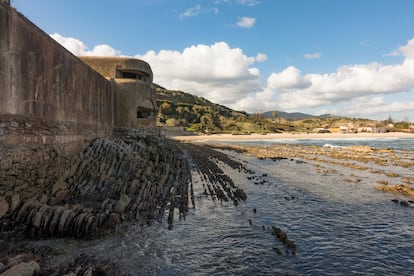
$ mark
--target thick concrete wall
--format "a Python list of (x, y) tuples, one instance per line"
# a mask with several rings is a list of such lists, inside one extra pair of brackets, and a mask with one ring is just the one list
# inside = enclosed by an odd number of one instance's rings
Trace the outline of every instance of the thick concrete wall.
[(147, 62), (135, 58), (115, 57), (96, 57), (86, 56), (79, 58), (91, 67), (112, 82), (115, 92), (115, 128), (122, 128), (136, 129), (145, 128), (148, 130), (156, 126), (156, 120), (155, 120), (157, 109), (155, 94), (151, 86), (153, 78), (152, 70)]
[[(115, 113), (115, 123), (116, 127), (136, 129), (142, 127), (155, 127), (156, 107), (156, 101), (151, 86), (144, 82), (125, 79), (115, 79), (112, 84), (116, 87), (115, 104), (117, 110)], [(141, 117), (139, 115), (140, 109), (149, 112)]]
[(96, 137), (111, 134), (114, 124), (114, 94), (111, 83), (60, 45), (22, 15), (6, 4), (0, 2), (0, 142), (9, 143), (24, 142), (64, 142)]

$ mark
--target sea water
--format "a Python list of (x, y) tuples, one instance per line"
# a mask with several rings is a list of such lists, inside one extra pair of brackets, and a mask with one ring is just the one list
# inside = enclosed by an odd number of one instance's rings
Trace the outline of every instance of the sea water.
[[(414, 208), (401, 206), (391, 201), (395, 195), (375, 191), (372, 187), (358, 183), (345, 183), (337, 176), (321, 177), (309, 164), (297, 163), (287, 160), (276, 161), (256, 159), (231, 152), (227, 152), (242, 161), (266, 182), (262, 185), (256, 185), (244, 174), (227, 168), (227, 172), (238, 186), (244, 189), (248, 196), (247, 200), (236, 206), (229, 202), (214, 202), (203, 194), (201, 179), (196, 176), (193, 180), (195, 197), (195, 209), (190, 209), (185, 219), (175, 221), (173, 229), (169, 231), (165, 221), (148, 226), (130, 224), (120, 232), (105, 238), (92, 241), (54, 240), (48, 241), (65, 252), (48, 260), (53, 263), (84, 253), (116, 263), (122, 270), (134, 275), (414, 275)], [(283, 142), (317, 145), (329, 144), (338, 146), (357, 145), (403, 149), (413, 148), (413, 139), (330, 139), (324, 140), (298, 139)], [(271, 234), (271, 226), (281, 228), (298, 247), (296, 255), (286, 254), (283, 244)], [(282, 143), (282, 141), (246, 141), (241, 143)], [(282, 255), (275, 254), (274, 247), (282, 249)]]
[(301, 145), (322, 146), (326, 145), (339, 146), (353, 146), (358, 145), (369, 146), (375, 148), (387, 148), (401, 150), (414, 150), (414, 138), (344, 138), (314, 138), (284, 139), (280, 139), (277, 138), (273, 139), (258, 139), (252, 140), (226, 141), (226, 143), (236, 143), (247, 145), (261, 145), (284, 144), (296, 144)]

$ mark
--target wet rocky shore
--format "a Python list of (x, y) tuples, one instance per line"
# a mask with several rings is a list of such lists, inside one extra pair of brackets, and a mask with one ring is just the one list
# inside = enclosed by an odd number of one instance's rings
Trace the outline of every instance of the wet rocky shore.
[(240, 173), (255, 174), (240, 163), (230, 158), (225, 154), (208, 147), (189, 144), (181, 144), (167, 139), (152, 136), (118, 137), (95, 139), (70, 152), (66, 152), (57, 146), (15, 148), (3, 146), (1, 153), (0, 220), (0, 273), (7, 275), (125, 275), (113, 260), (96, 259), (93, 255), (82, 254), (64, 263), (43, 265), (49, 256), (62, 253), (46, 243), (30, 247), (30, 241), (61, 238), (83, 240), (99, 239), (123, 230), (123, 226), (130, 223), (139, 224), (144, 227), (158, 221), (172, 231), (175, 219), (183, 219), (190, 208), (195, 208), (191, 171), (197, 171), (203, 179), (204, 195), (213, 201), (225, 202), (230, 201), (236, 206), (247, 199), (246, 193), (220, 168), (219, 164), (223, 163)]
[[(147, 249), (140, 248), (148, 242), (141, 241), (137, 230), (151, 227), (162, 228), (171, 233), (185, 226), (187, 214), (218, 217), (225, 212), (229, 212), (227, 219), (235, 215), (245, 222), (241, 224), (228, 222), (237, 231), (256, 234), (245, 239), (257, 236), (263, 238), (263, 244), (254, 250), (270, 250), (273, 255), (269, 260), (276, 258), (284, 263), (290, 258), (306, 258), (306, 242), (300, 229), (290, 222), (291, 216), (301, 216), (299, 211), (287, 216), (285, 206), (300, 206), (304, 192), (314, 186), (318, 180), (325, 188), (313, 190), (319, 196), (318, 202), (364, 200), (356, 193), (343, 193), (364, 185), (371, 188), (373, 193), (379, 193), (374, 189), (394, 193), (395, 197), (387, 198), (387, 204), (399, 208), (414, 207), (411, 195), (413, 179), (412, 168), (413, 152), (365, 147), (323, 147), (290, 145), (252, 146), (221, 143), (206, 144), (200, 143), (180, 143), (153, 136), (126, 137), (115, 137), (90, 141), (75, 151), (68, 153), (57, 147), (18, 150), (5, 148), (1, 149), (0, 200), (0, 273), (11, 275), (134, 275), (134, 264), (140, 256), (131, 256), (131, 265), (124, 264), (129, 262), (121, 252), (126, 248), (130, 252)], [(103, 248), (115, 246), (117, 254), (92, 254), (99, 243), (104, 243)], [(206, 213), (197, 209), (206, 207), (196, 205), (206, 201), (210, 202), (215, 214)], [(345, 190), (338, 194), (330, 190), (333, 181)], [(280, 191), (278, 179), (295, 184)], [(65, 243), (52, 240), (74, 240), (76, 244), (67, 249)], [(95, 245), (86, 250), (81, 249), (81, 245), (92, 240)], [(278, 211), (283, 210), (278, 220), (273, 219), (273, 213)], [(130, 236), (132, 240), (125, 244), (123, 235)], [(271, 193), (276, 200), (267, 198), (265, 190)], [(216, 227), (222, 228), (227, 224), (216, 221)], [(264, 202), (278, 208), (267, 207)], [(170, 240), (179, 244), (187, 242)], [(217, 231), (217, 239), (223, 239)], [(145, 269), (145, 264), (140, 264), (141, 269)], [(198, 232), (197, 228), (187, 230)], [(190, 220), (203, 220), (199, 217)]]
[[(21, 149), (2, 147), (1, 154), (0, 212), (1, 234), (0, 273), (7, 275), (17, 275), (22, 273), (50, 275), (51, 271), (42, 268), (42, 260), (53, 253), (53, 248), (30, 248), (25, 245), (25, 240), (56, 238), (92, 239), (113, 233), (124, 223), (132, 222), (144, 225), (167, 216), (169, 227), (173, 227), (175, 209), (183, 217), (188, 210), (191, 194), (189, 190), (191, 179), (188, 164), (181, 151), (174, 142), (162, 138), (143, 136), (144, 137), (96, 139), (85, 144), (75, 153), (69, 154), (54, 146), (41, 149), (37, 147)], [(84, 256), (72, 264), (62, 264), (53, 269), (62, 272), (55, 275), (70, 273), (76, 275), (91, 275), (100, 271), (107, 275), (118, 275), (113, 264), (94, 260), (92, 256)]]
[(275, 162), (283, 160), (288, 160), (298, 162), (305, 162), (312, 165), (316, 173), (323, 177), (334, 176), (338, 176), (341, 181), (352, 184), (365, 184), (371, 186), (376, 190), (395, 194), (398, 198), (394, 199), (393, 202), (397, 203), (401, 202), (401, 206), (414, 206), (414, 174), (412, 170), (414, 166), (414, 152), (411, 150), (398, 150), (386, 148), (372, 148), (368, 146), (360, 146), (338, 147), (327, 145), (323, 147), (319, 146), (311, 146), (287, 144), (289, 145), (280, 144), (263, 146), (243, 145), (238, 145), (222, 142), (211, 145), (217, 149), (235, 151), (243, 153), (247, 155), (256, 157), (260, 160), (271, 160)]
[(247, 197), (246, 193), (236, 185), (230, 177), (222, 171), (218, 163), (221, 162), (240, 173), (254, 174), (254, 172), (246, 168), (243, 164), (232, 159), (223, 153), (206, 146), (199, 146), (192, 144), (181, 144), (180, 146), (187, 154), (194, 168), (202, 178), (202, 183), (204, 190), (204, 195), (208, 196), (213, 201), (217, 200), (226, 202), (231, 200), (236, 206), (241, 201), (245, 201)]

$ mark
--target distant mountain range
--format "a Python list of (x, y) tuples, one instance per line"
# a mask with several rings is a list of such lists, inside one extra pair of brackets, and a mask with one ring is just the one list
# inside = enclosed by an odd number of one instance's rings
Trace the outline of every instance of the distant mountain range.
[[(287, 120), (297, 120), (310, 119), (317, 118), (321, 119), (334, 118), (340, 118), (340, 116), (338, 116), (331, 114), (313, 115), (297, 112), (290, 113), (281, 111), (276, 111), (278, 112), (278, 116), (279, 118), (283, 118)], [(264, 117), (267, 118), (273, 118), (273, 112), (271, 111), (266, 111), (268, 112), (264, 112)]]

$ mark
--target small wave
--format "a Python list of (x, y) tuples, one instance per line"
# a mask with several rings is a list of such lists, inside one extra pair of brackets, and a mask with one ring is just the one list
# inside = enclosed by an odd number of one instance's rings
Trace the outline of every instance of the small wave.
[(339, 146), (330, 144), (324, 144), (323, 147), (326, 148), (343, 148), (343, 146)]

